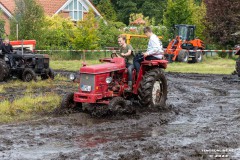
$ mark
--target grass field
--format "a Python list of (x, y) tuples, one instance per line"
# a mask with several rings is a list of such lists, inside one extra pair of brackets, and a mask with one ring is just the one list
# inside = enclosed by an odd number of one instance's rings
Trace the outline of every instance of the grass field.
[[(204, 58), (203, 62), (199, 63), (180, 63), (176, 62), (168, 64), (168, 68), (165, 70), (168, 72), (174, 72), (191, 73), (195, 73), (214, 74), (230, 74), (234, 71), (235, 67), (235, 60), (231, 59), (223, 59), (218, 57), (214, 57), (212, 58)], [(82, 61), (80, 60), (72, 60), (70, 61), (51, 61), (51, 62), (50, 66), (54, 69), (66, 70), (71, 71), (77, 71), (82, 65)], [(90, 65), (100, 63), (98, 60), (86, 60), (86, 63)]]

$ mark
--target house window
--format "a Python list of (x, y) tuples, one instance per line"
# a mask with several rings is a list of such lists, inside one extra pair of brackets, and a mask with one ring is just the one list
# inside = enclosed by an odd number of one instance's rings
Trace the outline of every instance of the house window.
[(73, 0), (63, 9), (69, 11), (69, 14), (71, 18), (75, 21), (82, 20), (83, 18), (83, 12), (86, 12), (87, 11), (85, 7), (83, 7), (83, 5), (77, 0)]

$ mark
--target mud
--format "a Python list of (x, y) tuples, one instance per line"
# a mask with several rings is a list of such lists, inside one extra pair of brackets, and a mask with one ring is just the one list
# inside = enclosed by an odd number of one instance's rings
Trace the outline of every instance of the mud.
[[(74, 113), (60, 116), (52, 115), (31, 121), (11, 124), (0, 125), (0, 159), (81, 159), (85, 160), (100, 159), (117, 159), (121, 160), (138, 159), (204, 159), (240, 159), (240, 82), (230, 80), (236, 76), (213, 75), (166, 73), (168, 81), (168, 91), (167, 108), (163, 109), (159, 112), (148, 110), (137, 109), (136, 114), (130, 115), (120, 115), (97, 118), (85, 113)], [(58, 94), (63, 94), (68, 91), (68, 87), (62, 86)], [(10, 89), (9, 96), (14, 97), (14, 90)], [(74, 91), (74, 88), (69, 89)]]

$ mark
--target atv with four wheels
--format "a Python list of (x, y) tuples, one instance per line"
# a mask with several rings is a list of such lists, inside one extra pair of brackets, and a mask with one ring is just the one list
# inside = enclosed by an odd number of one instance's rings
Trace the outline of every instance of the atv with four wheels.
[(92, 113), (101, 113), (108, 110), (112, 113), (117, 112), (130, 112), (134, 109), (127, 105), (134, 101), (138, 103), (143, 107), (149, 107), (160, 108), (165, 106), (167, 95), (167, 81), (164, 72), (167, 66), (167, 60), (153, 60), (149, 61), (145, 60), (141, 63), (141, 67), (138, 76), (135, 70), (133, 70), (133, 88), (131, 92), (127, 92), (125, 88), (128, 88), (128, 76), (124, 58), (116, 57), (112, 58), (108, 58), (100, 59), (101, 64), (86, 66), (88, 65), (84, 65), (80, 68), (79, 83), (79, 90), (73, 94), (72, 92), (65, 95), (61, 103), (60, 109), (63, 110), (75, 109), (82, 110), (86, 108), (82, 106), (85, 103), (89, 104), (90, 107), (86, 109)]
[[(30, 50), (25, 49), (21, 48), (17, 48), (14, 52), (15, 53), (7, 54), (0, 54), (0, 81), (2, 81), (6, 80), (10, 77), (17, 77), (22, 80), (26, 82), (32, 81), (37, 79), (37, 76), (41, 76), (41, 79), (44, 80), (49, 78), (54, 79), (54, 74), (53, 70), (49, 67), (49, 56), (45, 54), (35, 54)], [(11, 66), (10, 63), (9, 56), (12, 56), (14, 66)]]

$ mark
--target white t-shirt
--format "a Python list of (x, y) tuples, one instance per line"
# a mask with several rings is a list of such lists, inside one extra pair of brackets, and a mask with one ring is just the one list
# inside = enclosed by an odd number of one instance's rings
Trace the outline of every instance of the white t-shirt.
[(159, 39), (155, 34), (152, 34), (150, 37), (148, 44), (147, 52), (149, 56), (150, 55), (151, 55), (157, 58), (162, 59), (163, 57), (164, 52), (163, 50), (162, 43)]

